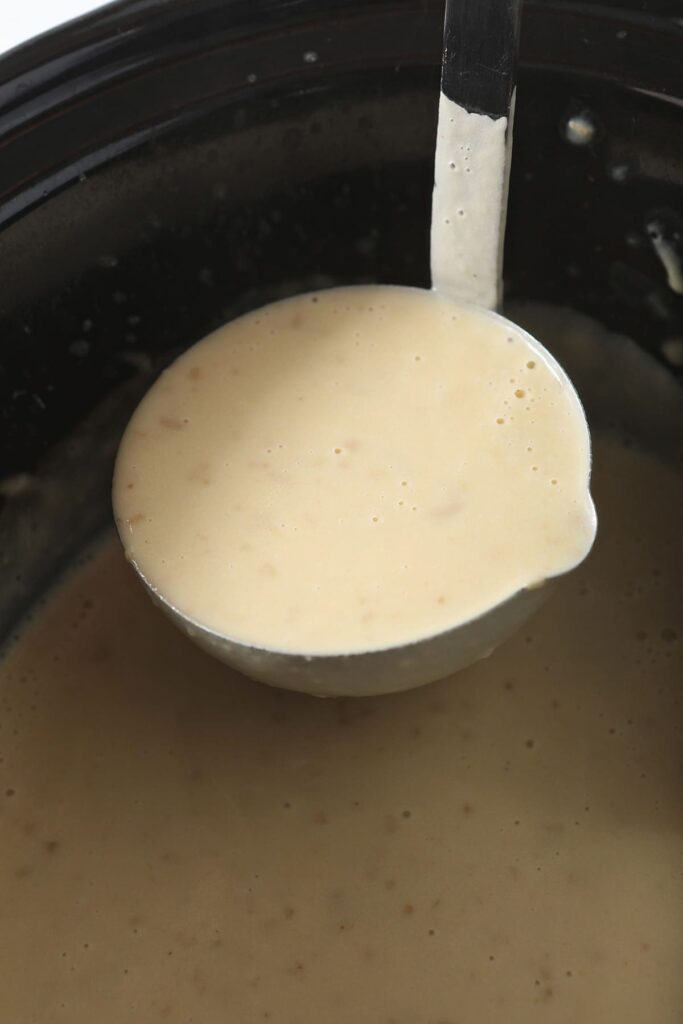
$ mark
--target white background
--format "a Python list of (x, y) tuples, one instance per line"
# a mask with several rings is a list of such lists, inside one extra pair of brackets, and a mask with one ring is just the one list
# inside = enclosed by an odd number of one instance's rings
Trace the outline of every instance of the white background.
[(104, 5), (105, 0), (13, 0), (5, 0), (8, 10), (0, 15), (0, 54), (34, 36), (63, 22), (93, 10)]

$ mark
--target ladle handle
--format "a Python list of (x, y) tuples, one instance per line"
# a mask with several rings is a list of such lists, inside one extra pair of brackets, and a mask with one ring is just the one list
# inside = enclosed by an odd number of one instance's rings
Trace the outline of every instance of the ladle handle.
[(491, 309), (499, 309), (502, 297), (502, 268), (510, 163), (521, 0), (445, 0), (441, 93), (439, 104), (431, 230), (431, 272), (433, 289), (450, 298)]
[(494, 118), (509, 117), (516, 77), (521, 0), (446, 0), (445, 11), (441, 88), (446, 96), (470, 112), (488, 115)]

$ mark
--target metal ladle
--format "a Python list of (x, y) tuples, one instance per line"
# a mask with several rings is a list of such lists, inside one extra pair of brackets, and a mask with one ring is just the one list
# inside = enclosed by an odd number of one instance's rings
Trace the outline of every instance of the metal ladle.
[[(154, 601), (194, 642), (214, 656), (248, 676), (274, 686), (324, 696), (350, 696), (373, 695), (410, 689), (451, 674), (484, 657), (518, 630), (552, 590), (552, 579), (537, 587), (523, 589), (479, 617), (412, 643), (350, 654), (316, 655), (293, 654), (249, 645), (212, 630), (183, 613), (161, 594), (132, 562)], [(447, 0), (442, 71), (442, 94), (468, 111), (495, 119), (504, 118), (508, 144), (505, 165), (499, 168), (501, 204), (487, 213), (488, 229), (482, 233), (498, 278), (493, 294), (482, 296), (472, 291), (472, 280), (463, 275), (435, 285), (450, 298), (498, 306), (506, 208), (520, 0)], [(551, 366), (572, 394), (583, 416), (581, 404), (566, 374), (540, 343), (526, 334), (526, 339)], [(490, 316), (505, 320), (491, 309)]]

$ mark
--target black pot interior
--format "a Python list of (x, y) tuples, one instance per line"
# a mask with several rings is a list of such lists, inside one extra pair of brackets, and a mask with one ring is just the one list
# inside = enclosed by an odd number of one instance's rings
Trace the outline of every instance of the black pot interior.
[[(168, 358), (226, 319), (269, 298), (329, 284), (372, 281), (428, 285), (428, 234), (442, 8), (439, 3), (404, 0), (339, 3), (196, 0), (170, 3), (128, 2), (41, 39), (0, 61), (0, 502), (0, 555), (5, 585), (0, 600), (0, 635), (108, 515), (108, 481), (118, 436), (137, 397)], [(675, 260), (682, 254), (683, 164), (680, 57), (683, 27), (675, 18), (622, 8), (536, 1), (525, 5), (506, 254), (506, 296), (570, 305), (629, 335), (674, 373), (661, 354), (663, 341), (683, 335), (683, 297), (674, 290), (651, 237), (663, 238)], [(587, 116), (594, 130), (588, 145), (572, 145), (565, 130), (571, 116)]]

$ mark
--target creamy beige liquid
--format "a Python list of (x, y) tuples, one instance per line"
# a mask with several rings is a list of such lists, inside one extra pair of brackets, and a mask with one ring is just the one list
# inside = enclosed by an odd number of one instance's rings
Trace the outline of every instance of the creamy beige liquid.
[(494, 1024), (679, 1024), (683, 1016), (683, 647), (680, 634), (683, 621), (683, 482), (671, 469), (616, 442), (598, 441), (593, 483), (602, 526), (595, 549), (521, 635), (455, 679), (393, 697), (324, 702), (248, 683), (196, 649), (148, 601), (113, 539), (58, 589), (1, 664), (0, 1018), (10, 1024), (150, 1024), (159, 1020), (187, 1024)]
[(525, 332), (504, 320), (420, 289), (368, 286), (298, 296), (233, 321), (183, 354), (148, 393), (127, 428), (118, 457), (113, 494), (117, 521), (128, 554), (152, 586), (186, 616), (218, 632), (260, 647), (315, 653), (369, 650), (413, 641), (474, 618), (522, 589), (567, 571), (583, 559), (594, 537), (594, 514), (588, 490), (590, 456), (588, 432), (578, 399), (549, 356)]
[(485, 114), (468, 111), (441, 92), (440, 97), (434, 167), (434, 186), (432, 199), (430, 260), (433, 286), (437, 291), (454, 299), (493, 309), (500, 305), (502, 293), (502, 269), (512, 131), (512, 117), (493, 118)]

